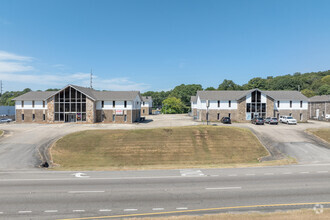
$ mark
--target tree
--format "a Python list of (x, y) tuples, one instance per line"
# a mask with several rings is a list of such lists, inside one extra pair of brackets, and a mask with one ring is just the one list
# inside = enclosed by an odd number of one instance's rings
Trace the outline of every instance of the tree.
[(191, 96), (195, 96), (197, 92), (203, 90), (201, 85), (199, 84), (192, 84), (184, 85), (186, 84), (182, 84), (178, 86), (177, 86), (171, 91), (170, 96), (171, 97), (175, 97), (181, 100), (184, 105), (188, 107), (191, 103), (190, 102)]
[(151, 96), (153, 101), (153, 107), (157, 108), (161, 108), (162, 104), (163, 101), (170, 95), (171, 91), (165, 91), (157, 92), (150, 91), (146, 92), (140, 95), (145, 96)]
[(2, 96), (0, 98), (0, 105), (7, 106), (14, 106), (15, 104), (15, 103), (12, 99), (19, 96), (31, 91), (31, 89), (27, 88), (22, 91), (8, 91), (2, 94)]
[(330, 85), (325, 84), (323, 85), (319, 88), (318, 93), (320, 95), (330, 95)]
[(328, 76), (324, 76), (321, 80), (323, 84), (324, 83), (328, 85), (330, 85), (330, 75), (326, 75)]
[(181, 100), (175, 97), (170, 97), (166, 99), (162, 102), (163, 106), (161, 110), (162, 113), (167, 114), (181, 114), (185, 112), (187, 107), (183, 104)]
[(256, 77), (249, 80), (249, 81), (247, 85), (248, 90), (249, 89), (253, 89), (257, 88), (263, 90), (267, 90), (267, 80), (265, 79), (260, 78), (262, 77)]
[(61, 89), (54, 88), (50, 88), (46, 90), (44, 91), (59, 91)]
[(210, 91), (217, 90), (213, 87), (208, 87), (204, 90), (206, 91)]
[(301, 91), (302, 94), (309, 98), (316, 95), (317, 94), (313, 91), (309, 89), (305, 89)]
[(218, 87), (218, 90), (241, 90), (241, 86), (240, 86), (236, 84), (231, 80), (229, 80), (225, 79)]

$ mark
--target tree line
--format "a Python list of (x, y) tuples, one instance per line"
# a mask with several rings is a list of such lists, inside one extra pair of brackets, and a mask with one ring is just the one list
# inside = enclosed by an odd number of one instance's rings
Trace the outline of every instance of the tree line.
[[(298, 90), (307, 97), (311, 97), (317, 95), (330, 95), (330, 70), (327, 71), (313, 72), (301, 74), (297, 72), (297, 73), (273, 77), (272, 75), (265, 78), (257, 77), (250, 79), (247, 84), (240, 85), (235, 83), (234, 81), (225, 79), (222, 83), (219, 84), (217, 88), (211, 87), (204, 88), (199, 84), (187, 84), (189, 85), (182, 84), (169, 91), (148, 91), (141, 94), (144, 96), (151, 96), (153, 100), (153, 106), (160, 109), (165, 113), (187, 113), (190, 109), (190, 97), (196, 95), (197, 91), (206, 90), (247, 90), (257, 88), (261, 90)], [(11, 100), (16, 97), (31, 91), (31, 89), (27, 88), (22, 91), (6, 91), (0, 98), (0, 105), (14, 105), (14, 101)], [(45, 91), (56, 91), (60, 89), (49, 89)]]

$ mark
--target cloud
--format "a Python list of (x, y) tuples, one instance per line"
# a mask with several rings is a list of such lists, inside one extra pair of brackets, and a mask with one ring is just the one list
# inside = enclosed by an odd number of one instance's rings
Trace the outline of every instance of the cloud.
[(22, 56), (11, 53), (4, 51), (0, 51), (0, 61), (30, 61), (34, 59), (31, 57), (26, 56)]

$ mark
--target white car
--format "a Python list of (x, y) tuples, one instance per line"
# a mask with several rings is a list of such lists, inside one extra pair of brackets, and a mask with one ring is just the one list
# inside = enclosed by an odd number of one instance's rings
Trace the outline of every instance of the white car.
[(295, 119), (291, 116), (283, 116), (282, 121), (283, 123), (290, 124), (297, 124), (297, 120)]
[(12, 122), (12, 119), (6, 118), (2, 118), (1, 120), (0, 118), (0, 123), (7, 123)]

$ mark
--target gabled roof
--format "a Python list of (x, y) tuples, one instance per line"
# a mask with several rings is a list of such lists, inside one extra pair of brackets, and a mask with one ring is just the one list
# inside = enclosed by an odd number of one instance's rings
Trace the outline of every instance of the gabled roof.
[(310, 98), (309, 97), (309, 102), (330, 102), (330, 95), (322, 95), (320, 96), (314, 96)]
[(11, 100), (18, 101), (24, 101), (41, 100), (45, 100), (49, 97), (56, 93), (58, 91), (33, 91), (26, 93)]
[(275, 100), (301, 100), (306, 101), (309, 99), (298, 91), (264, 91), (257, 89), (250, 89), (252, 90), (234, 91), (229, 90), (203, 91), (199, 91), (197, 92), (197, 96), (199, 96), (201, 100), (238, 100), (244, 97), (250, 93), (256, 90), (261, 92)]
[(142, 101), (147, 102), (152, 101), (152, 97), (150, 96), (142, 96)]
[(197, 96), (191, 96), (191, 102), (197, 102)]
[(95, 101), (100, 100), (111, 100), (115, 101), (124, 100), (133, 100), (138, 96), (142, 99), (139, 91), (98, 91), (90, 88), (73, 85), (67, 85), (62, 89), (58, 91), (54, 91), (34, 92), (29, 92), (14, 99), (13, 100), (17, 101), (21, 101), (28, 100), (26, 101), (35, 100), (45, 100), (55, 95), (61, 91), (69, 87), (71, 87), (84, 94), (91, 99)]

